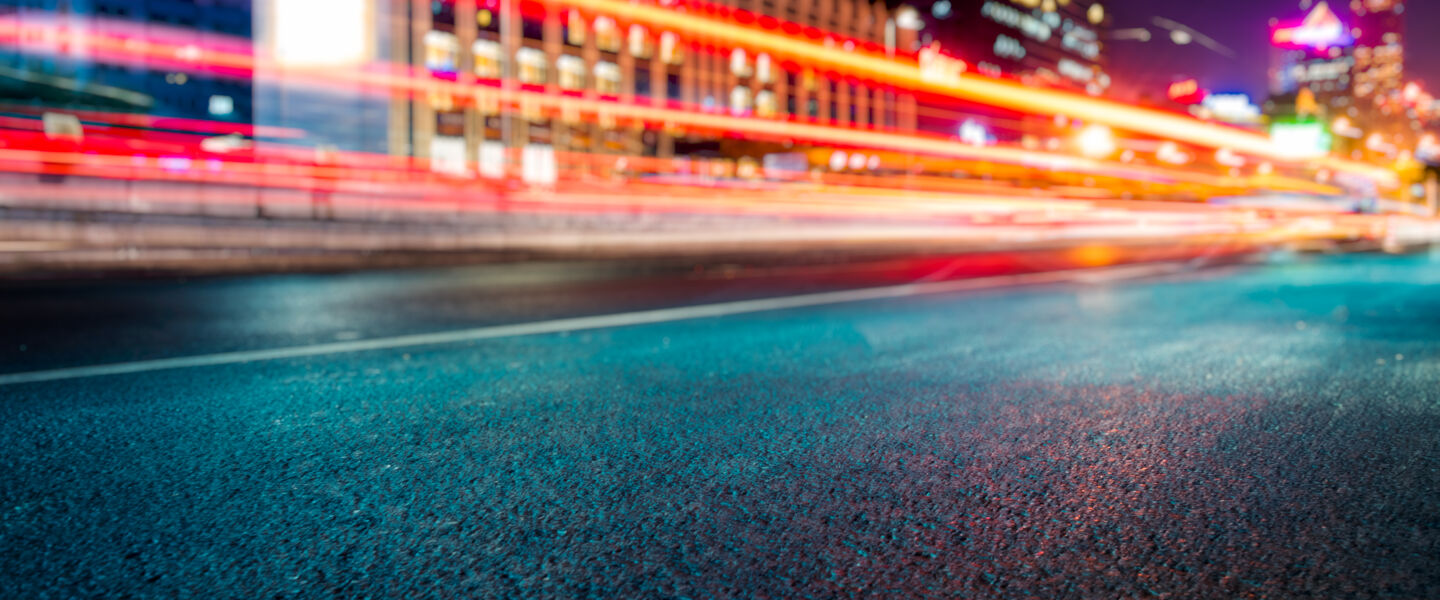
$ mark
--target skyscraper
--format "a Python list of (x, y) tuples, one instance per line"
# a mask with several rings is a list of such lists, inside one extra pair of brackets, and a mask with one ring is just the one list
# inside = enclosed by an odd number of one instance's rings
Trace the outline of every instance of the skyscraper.
[(1352, 33), (1355, 39), (1353, 78), (1354, 95), (1358, 98), (1390, 94), (1399, 90), (1404, 77), (1404, 3), (1399, 0), (1352, 0), (1349, 7), (1354, 17)]

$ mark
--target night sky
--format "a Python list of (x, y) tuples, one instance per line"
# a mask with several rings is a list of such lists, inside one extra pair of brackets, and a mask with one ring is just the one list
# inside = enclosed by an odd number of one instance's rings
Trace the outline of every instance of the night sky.
[[(1259, 101), (1265, 97), (1269, 55), (1269, 18), (1292, 20), (1304, 16), (1297, 0), (1110, 0), (1109, 4), (1117, 28), (1148, 26), (1158, 34), (1165, 32), (1151, 26), (1151, 18), (1160, 16), (1182, 23), (1209, 36), (1238, 53), (1234, 59), (1224, 57), (1193, 43), (1187, 46), (1176, 46), (1162, 35), (1156, 35), (1150, 42), (1116, 41), (1109, 46), (1112, 68), (1118, 83), (1130, 81), (1141, 82), (1139, 89), (1151, 89), (1153, 95), (1161, 96), (1173, 76), (1197, 77), (1202, 85), (1213, 92), (1244, 91)], [(1432, 92), (1440, 91), (1440, 36), (1425, 34), (1440, 27), (1440, 3), (1435, 0), (1407, 0), (1406, 77), (1425, 81)], [(1330, 3), (1332, 7), (1348, 5), (1348, 0)], [(1127, 90), (1117, 89), (1123, 99)]]

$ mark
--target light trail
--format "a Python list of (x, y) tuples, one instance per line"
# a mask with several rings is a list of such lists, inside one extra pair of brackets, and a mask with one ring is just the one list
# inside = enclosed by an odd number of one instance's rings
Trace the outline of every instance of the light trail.
[[(725, 116), (635, 104), (584, 99), (511, 89), (496, 89), (445, 81), (392, 69), (388, 75), (371, 71), (283, 70), (248, 53), (191, 44), (179, 44), (55, 26), (43, 35), (51, 44), (81, 44), (98, 50), (97, 61), (139, 57), (166, 65), (205, 72), (254, 74), (257, 65), (292, 78), (291, 82), (320, 80), (361, 89), (399, 90), (422, 98), (439, 92), (480, 101), (498, 101), (511, 108), (538, 104), (563, 111), (587, 110), (645, 122), (659, 121), (718, 131), (740, 130), (762, 139), (791, 138), (835, 144), (859, 137), (852, 146), (870, 145), (877, 148), (912, 151), (1069, 170), (1103, 172), (1102, 163), (1069, 156), (998, 147), (980, 148), (940, 139), (790, 121)], [(923, 90), (1000, 107), (1043, 114), (1062, 114), (1123, 129), (1215, 148), (1226, 148), (1288, 162), (1297, 162), (1263, 136), (1186, 117), (1121, 104), (1062, 91), (1030, 88), (1015, 82), (967, 74), (941, 83), (924, 77), (917, 64), (857, 48), (849, 52), (802, 37), (636, 3), (613, 0), (575, 0), (568, 4), (642, 23), (773, 52), (783, 58), (828, 67), (910, 89)], [(1325, 156), (1312, 162), (1328, 169), (1365, 176), (1389, 187), (1399, 180), (1393, 170)], [(23, 45), (34, 36), (13, 19), (0, 19), (0, 40)]]
[[(1214, 148), (1224, 148), (1292, 163), (1299, 158), (1286, 152), (1264, 136), (1191, 118), (1131, 106), (1062, 91), (1027, 87), (1017, 82), (965, 74), (947, 81), (936, 81), (923, 75), (918, 64), (864, 51), (846, 51), (808, 40), (729, 22), (704, 18), (643, 3), (615, 0), (567, 0), (567, 4), (659, 28), (721, 40), (745, 47), (762, 49), (799, 62), (830, 67), (847, 73), (917, 90), (925, 90), (995, 106), (1043, 114), (1059, 114), (1129, 130)], [(1393, 171), (1358, 162), (1329, 158), (1316, 161), (1329, 168), (1364, 175), (1393, 186), (1397, 178)]]

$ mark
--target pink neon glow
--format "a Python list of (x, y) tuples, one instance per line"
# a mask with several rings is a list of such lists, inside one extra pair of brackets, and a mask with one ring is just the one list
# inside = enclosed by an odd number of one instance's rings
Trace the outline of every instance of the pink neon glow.
[(1318, 50), (1325, 50), (1329, 48), (1348, 46), (1354, 41), (1344, 24), (1329, 7), (1327, 3), (1322, 0), (1307, 15), (1301, 23), (1295, 26), (1275, 29), (1272, 35), (1272, 42), (1280, 46), (1308, 48)]

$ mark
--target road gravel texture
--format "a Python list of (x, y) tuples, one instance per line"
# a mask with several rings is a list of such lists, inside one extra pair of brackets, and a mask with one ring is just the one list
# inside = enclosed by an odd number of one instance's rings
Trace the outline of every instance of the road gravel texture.
[(594, 331), (0, 387), (0, 589), (13, 598), (986, 598), (1440, 598), (1440, 263), (1424, 255), (1297, 258), (1158, 281), (1073, 284), (878, 301)]

